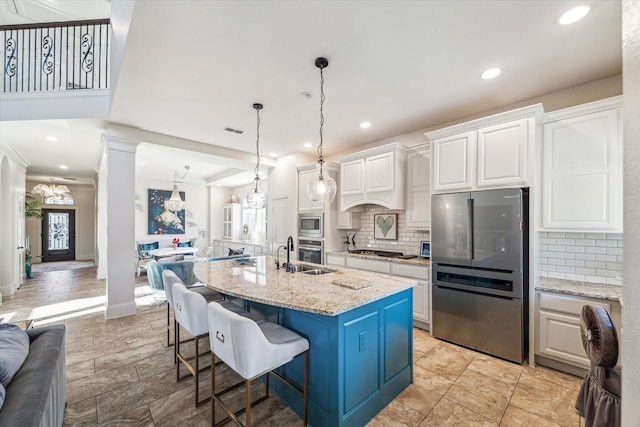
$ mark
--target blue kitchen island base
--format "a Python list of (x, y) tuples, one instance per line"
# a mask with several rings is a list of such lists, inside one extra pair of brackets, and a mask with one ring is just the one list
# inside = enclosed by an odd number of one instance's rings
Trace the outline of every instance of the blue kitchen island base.
[[(281, 324), (310, 340), (308, 421), (310, 426), (363, 426), (400, 394), (413, 381), (412, 360), (412, 289), (408, 289), (334, 316), (327, 316), (285, 308), (249, 302), (253, 317), (263, 317)], [(274, 377), (270, 381), (272, 390), (302, 418), (302, 397)], [(299, 357), (277, 371), (294, 384), (301, 386), (303, 374), (303, 360)]]

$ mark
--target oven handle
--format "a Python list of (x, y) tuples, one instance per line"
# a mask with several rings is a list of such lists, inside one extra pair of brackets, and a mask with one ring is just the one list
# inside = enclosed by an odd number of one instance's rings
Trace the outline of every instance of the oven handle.
[(314, 247), (303, 246), (299, 246), (297, 247), (301, 250), (316, 251), (322, 251), (322, 248)]

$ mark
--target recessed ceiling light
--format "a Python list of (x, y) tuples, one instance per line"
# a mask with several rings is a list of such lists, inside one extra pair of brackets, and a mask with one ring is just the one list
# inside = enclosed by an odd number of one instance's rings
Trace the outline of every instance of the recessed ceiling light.
[(52, 136), (48, 136), (47, 135), (46, 140), (53, 142), (57, 142), (60, 140), (56, 137)]
[(365, 129), (371, 127), (371, 123), (369, 122), (362, 122), (360, 125), (361, 128)]
[(586, 16), (590, 12), (590, 7), (585, 5), (581, 5), (571, 9), (563, 14), (558, 21), (561, 25), (566, 25), (574, 23), (580, 20)]
[(502, 71), (498, 68), (491, 68), (484, 71), (480, 76), (484, 79), (492, 79), (500, 75)]
[(277, 157), (277, 153), (273, 152), (272, 153), (271, 151), (270, 156), (273, 158)]
[(70, 168), (66, 165), (60, 165), (59, 168), (62, 169), (68, 169)]
[(309, 148), (313, 147), (313, 144), (308, 142), (306, 143), (304, 143), (304, 147)]

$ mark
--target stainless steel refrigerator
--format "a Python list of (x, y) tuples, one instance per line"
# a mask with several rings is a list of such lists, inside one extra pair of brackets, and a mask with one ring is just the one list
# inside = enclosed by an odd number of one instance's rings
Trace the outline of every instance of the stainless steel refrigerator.
[(528, 189), (513, 188), (462, 193), (432, 195), (431, 257), (432, 261), (432, 333), (438, 338), (519, 363), (527, 357), (528, 349)]

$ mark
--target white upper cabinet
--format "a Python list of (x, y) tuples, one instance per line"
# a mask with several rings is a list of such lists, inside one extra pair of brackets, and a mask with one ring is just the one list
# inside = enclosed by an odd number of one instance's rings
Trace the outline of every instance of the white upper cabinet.
[(433, 192), (467, 191), (471, 190), (523, 186), (529, 185), (532, 179), (529, 164), (533, 159), (536, 121), (543, 115), (542, 104), (531, 106), (471, 121), (424, 134), (432, 141), (432, 176), (431, 185)]
[(548, 115), (543, 126), (543, 167), (542, 212), (543, 229), (552, 230), (622, 232), (622, 168), (622, 151), (621, 98), (617, 97), (558, 111)]
[(426, 230), (430, 229), (431, 200), (430, 189), (430, 145), (428, 143), (411, 147), (407, 157), (407, 195), (406, 224), (407, 228), (413, 229)]
[(311, 201), (308, 196), (306, 190), (307, 184), (309, 183), (312, 170), (303, 170), (298, 172), (298, 208), (299, 212), (302, 212), (316, 210), (323, 210), (322, 201)]
[(437, 139), (432, 142), (433, 152), (433, 166), (432, 171), (433, 175), (432, 184), (434, 191), (445, 191), (470, 190), (474, 185), (472, 172), (473, 168), (473, 158), (474, 148), (476, 144), (476, 132), (467, 132)]
[(522, 119), (481, 129), (478, 131), (477, 152), (478, 169), (477, 174), (477, 187), (490, 187), (508, 185), (523, 185), (527, 183), (527, 165), (528, 119)]
[[(307, 185), (310, 181), (311, 175), (316, 169), (317, 163), (310, 164), (298, 167), (298, 211), (300, 212), (325, 210), (325, 207), (322, 201), (311, 201), (308, 196), (306, 190)], [(337, 166), (335, 163), (325, 162), (325, 170), (332, 178), (336, 179)]]
[(406, 153), (405, 148), (396, 143), (340, 157), (340, 210), (344, 211), (352, 207), (369, 203), (381, 205), (389, 209), (404, 209), (405, 205), (404, 168), (406, 161)]

